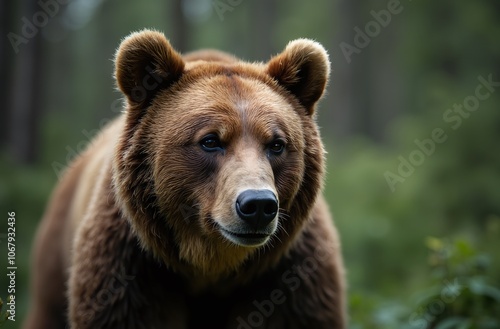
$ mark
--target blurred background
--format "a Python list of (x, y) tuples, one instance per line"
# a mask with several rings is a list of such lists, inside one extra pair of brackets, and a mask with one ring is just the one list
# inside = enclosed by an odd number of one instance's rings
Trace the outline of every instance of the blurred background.
[(7, 213), (15, 210), (17, 259), (16, 322), (6, 321), (5, 328), (19, 328), (29, 303), (28, 286), (30, 249), (34, 234), (48, 198), (63, 168), (82, 150), (101, 127), (121, 111), (121, 96), (114, 88), (112, 59), (121, 39), (131, 32), (147, 27), (163, 31), (177, 49), (183, 52), (205, 47), (222, 49), (250, 61), (266, 61), (293, 39), (301, 37), (314, 38), (328, 49), (333, 67), (328, 93), (320, 104), (318, 120), (328, 152), (328, 173), (325, 191), (341, 235), (349, 285), (350, 328), (439, 328), (500, 328), (500, 1), (364, 0), (313, 1), (233, 0), (118, 1), (114, 0), (7, 0), (0, 2), (0, 143), (0, 268), (0, 297), (5, 303), (7, 296)]

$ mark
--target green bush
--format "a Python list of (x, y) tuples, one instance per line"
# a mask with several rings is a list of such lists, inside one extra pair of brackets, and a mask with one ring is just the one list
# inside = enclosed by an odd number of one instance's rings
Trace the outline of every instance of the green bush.
[(417, 310), (411, 314), (410, 321), (412, 328), (459, 329), (489, 329), (500, 328), (500, 281), (496, 280), (491, 272), (491, 256), (480, 253), (473, 248), (469, 241), (462, 239), (450, 241), (434, 238), (427, 238), (427, 245), (431, 252), (429, 259), (431, 267), (431, 286), (420, 295)]
[(396, 329), (495, 329), (500, 328), (500, 284), (497, 273), (491, 271), (492, 260), (490, 255), (477, 252), (468, 240), (459, 238), (452, 241), (428, 237), (426, 243), (430, 252), (428, 257), (429, 275), (426, 280), (424, 288), (413, 294), (412, 301), (403, 301), (401, 297), (389, 297), (371, 296), (364, 293), (354, 293), (350, 295), (351, 321), (351, 329), (371, 328)]

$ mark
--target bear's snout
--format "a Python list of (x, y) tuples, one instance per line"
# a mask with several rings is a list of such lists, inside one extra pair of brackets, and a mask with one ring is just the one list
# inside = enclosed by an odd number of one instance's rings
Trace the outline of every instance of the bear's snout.
[(236, 211), (240, 219), (255, 230), (258, 231), (264, 230), (275, 218), (278, 210), (278, 201), (274, 193), (267, 189), (262, 189), (258, 190), (252, 189), (248, 189), (239, 194), (236, 201)]
[(265, 244), (275, 232), (277, 227), (277, 223), (279, 203), (275, 193), (269, 189), (246, 189), (239, 193), (234, 204), (235, 217), (229, 222), (223, 223), (219, 222), (220, 233), (226, 238), (237, 245), (248, 247), (257, 247)]

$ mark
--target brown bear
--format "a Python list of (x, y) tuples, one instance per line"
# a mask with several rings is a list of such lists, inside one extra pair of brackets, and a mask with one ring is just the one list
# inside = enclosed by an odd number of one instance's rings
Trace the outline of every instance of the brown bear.
[(318, 42), (300, 39), (290, 42), (284, 50), (266, 63), (248, 63), (224, 53), (208, 49), (181, 57), (160, 32), (146, 30), (129, 35), (121, 44), (115, 58), (116, 85), (126, 98), (124, 112), (104, 129), (67, 170), (54, 193), (40, 227), (34, 247), (31, 311), (24, 328), (229, 328), (320, 328), (337, 329), (346, 327), (344, 275), (339, 240), (321, 192), (325, 170), (324, 151), (316, 122), (316, 104), (324, 93), (330, 70), (327, 53)]

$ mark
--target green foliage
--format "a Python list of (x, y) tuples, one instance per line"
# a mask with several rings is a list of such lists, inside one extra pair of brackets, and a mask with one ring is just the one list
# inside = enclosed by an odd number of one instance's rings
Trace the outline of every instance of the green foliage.
[(491, 271), (491, 256), (479, 253), (468, 240), (460, 238), (452, 240), (427, 237), (426, 244), (430, 252), (428, 259), (429, 273), (424, 288), (415, 293), (411, 301), (401, 302), (401, 296), (396, 299), (384, 299), (357, 293), (351, 294), (350, 301), (352, 320), (351, 329), (363, 328), (406, 329), (494, 329), (500, 327), (500, 282), (497, 275)]
[[(400, 32), (404, 37), (398, 45), (398, 64), (405, 77), (403, 101), (404, 114), (388, 125), (387, 144), (377, 144), (358, 136), (346, 141), (329, 142), (329, 171), (326, 193), (341, 233), (350, 290), (350, 308), (351, 328), (403, 329), (408, 328), (498, 328), (500, 314), (498, 297), (500, 270), (498, 258), (500, 227), (500, 155), (497, 144), (500, 137), (499, 86), (486, 99), (481, 101), (477, 109), (467, 113), (455, 129), (443, 116), (456, 104), (463, 104), (467, 96), (474, 96), (481, 77), (500, 81), (499, 43), (495, 41), (500, 27), (498, 5), (491, 1), (479, 2), (427, 1), (404, 3), (405, 9), (394, 21), (404, 16), (400, 23)], [(393, 193), (383, 176), (388, 171), (399, 175), (400, 156), (408, 160), (412, 152), (419, 149), (415, 142), (430, 139), (435, 129), (442, 129), (447, 138), (426, 155), (422, 163), (414, 166), (412, 173), (396, 184)], [(460, 294), (442, 306), (439, 301), (443, 292), (448, 292), (447, 283), (460, 286)], [(422, 241), (426, 241), (429, 251), (422, 247)], [(375, 48), (378, 40), (374, 39), (372, 43)], [(380, 69), (373, 74), (384, 74)], [(444, 237), (435, 240), (429, 236)]]
[[(417, 148), (413, 139), (427, 139), (435, 127), (447, 128), (440, 115), (448, 107), (434, 104), (435, 109), (416, 117), (405, 117), (395, 122), (391, 138), (395, 143), (391, 146), (381, 146), (361, 138), (340, 145), (330, 144), (328, 181), (325, 192), (333, 210), (336, 223), (340, 229), (350, 289), (350, 306), (351, 328), (409, 329), (420, 328), (496, 328), (500, 311), (497, 297), (500, 273), (498, 258), (500, 226), (499, 194), (500, 178), (500, 154), (492, 151), (499, 132), (491, 127), (500, 123), (500, 113), (494, 109), (498, 99), (496, 93), (456, 131), (446, 130), (448, 138), (443, 144), (436, 144), (436, 150), (392, 191), (383, 176), (387, 169), (397, 173), (400, 156), (406, 157)], [(438, 298), (448, 282), (455, 283), (456, 277), (458, 285), (463, 286), (458, 297), (441, 311)], [(446, 96), (439, 103), (452, 104), (455, 100), (460, 101), (471, 91), (462, 94), (458, 92)], [(421, 246), (424, 239), (431, 248), (431, 255)], [(444, 239), (433, 239), (428, 236), (442, 236)], [(424, 266), (429, 257), (431, 268)], [(476, 85), (474, 76), (470, 89)]]
[(0, 325), (1, 327), (6, 320), (8, 315), (8, 313), (3, 311), (3, 302), (1, 298), (0, 299)]
[(417, 328), (456, 329), (471, 329), (478, 328), (483, 329), (500, 327), (500, 281), (494, 279), (491, 270), (491, 255), (481, 254), (465, 239), (458, 239), (451, 241), (429, 237), (426, 243), (431, 252), (429, 260), (432, 269), (431, 274), (431, 286), (420, 294), (417, 311), (412, 314), (412, 327)]

